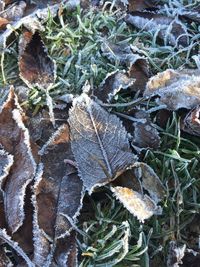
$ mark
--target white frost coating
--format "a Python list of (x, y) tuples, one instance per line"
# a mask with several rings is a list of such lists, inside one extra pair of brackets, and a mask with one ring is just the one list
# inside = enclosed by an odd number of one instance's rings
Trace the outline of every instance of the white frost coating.
[(7, 234), (6, 229), (0, 229), (0, 239), (1, 239), (14, 249), (18, 254), (19, 255), (24, 259), (28, 266), (29, 267), (36, 267), (35, 265), (29, 258), (22, 249), (23, 248), (19, 247), (18, 243), (12, 240), (10, 236)]
[(0, 150), (0, 155), (2, 156), (6, 156), (8, 160), (8, 164), (5, 166), (4, 166), (3, 170), (3, 174), (4, 175), (0, 176), (0, 190), (2, 186), (2, 184), (4, 180), (7, 176), (9, 173), (10, 169), (13, 164), (14, 160), (13, 159), (13, 155), (8, 154), (5, 150), (1, 149), (3, 150)]

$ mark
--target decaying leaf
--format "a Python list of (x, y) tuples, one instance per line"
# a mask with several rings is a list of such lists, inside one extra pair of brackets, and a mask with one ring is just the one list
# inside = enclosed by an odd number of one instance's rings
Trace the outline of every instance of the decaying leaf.
[(182, 70), (178, 71), (170, 69), (166, 70), (166, 71), (159, 73), (151, 78), (147, 84), (146, 89), (144, 93), (145, 96), (154, 96), (158, 95), (160, 98), (157, 100), (160, 105), (164, 105), (170, 110), (176, 110), (182, 108), (192, 109), (200, 103), (200, 72), (199, 70)]
[(0, 30), (2, 30), (7, 26), (5, 25), (9, 24), (9, 20), (4, 18), (0, 17)]
[(140, 110), (140, 111), (135, 112), (134, 117), (136, 120), (137, 121), (133, 123), (134, 127), (133, 138), (132, 145), (135, 147), (139, 147), (139, 149), (144, 149), (151, 148), (156, 149), (159, 147), (160, 143), (160, 139), (159, 134), (153, 123), (151, 121), (149, 114), (148, 114), (144, 111)]
[(20, 108), (18, 104), (16, 95), (14, 93), (13, 89), (11, 89), (7, 99), (3, 105), (1, 109), (0, 116), (0, 143), (3, 148), (8, 153), (13, 156), (13, 163), (7, 176), (2, 185), (2, 189), (4, 193), (4, 202), (5, 212), (7, 223), (9, 227), (12, 232), (16, 232), (18, 228), (22, 225), (24, 218), (24, 198), (26, 189), (28, 185), (32, 180), (34, 176), (36, 165), (32, 155), (30, 145), (29, 138), (29, 134), (23, 123), (23, 119)]
[(179, 267), (181, 263), (182, 265), (182, 260), (185, 254), (186, 247), (185, 243), (184, 245), (179, 247), (175, 241), (171, 241), (169, 245), (169, 249), (167, 263), (167, 267)]
[(107, 184), (110, 181), (114, 179), (128, 167), (134, 163), (136, 159), (136, 156), (130, 152), (130, 150), (126, 131), (118, 117), (109, 113), (92, 100), (85, 94), (83, 94), (73, 101), (73, 106), (69, 113), (69, 122), (71, 131), (72, 149), (78, 168), (79, 174), (87, 190), (88, 190), (91, 194), (95, 187)]
[[(65, 159), (73, 162), (72, 152), (71, 152), (69, 136), (69, 127), (64, 123), (49, 140), (40, 151), (42, 164), (41, 168), (38, 174), (34, 188), (34, 195), (33, 202), (35, 207), (34, 230), (34, 261), (37, 266), (48, 266), (51, 264), (55, 250), (60, 239), (63, 239), (68, 237), (72, 228), (68, 218), (69, 216), (75, 222), (80, 210), (83, 196), (83, 192), (82, 183), (77, 174), (75, 167), (65, 162)], [(66, 250), (62, 251), (63, 254), (67, 254), (67, 245)]]
[(179, 13), (180, 17), (184, 18), (190, 21), (194, 21), (198, 23), (200, 23), (200, 5), (199, 5), (194, 8), (183, 8), (182, 10), (178, 10), (178, 15)]
[(38, 31), (33, 34), (30, 32), (25, 32), (20, 42), (22, 47), (18, 50), (20, 51), (19, 58), (19, 62), (20, 76), (25, 83), (30, 87), (38, 87), (43, 89), (47, 89), (54, 83), (56, 74), (56, 68), (55, 63), (49, 56), (42, 40)]
[(113, 192), (115, 197), (121, 202), (122, 202), (125, 208), (131, 213), (138, 218), (139, 221), (144, 222), (144, 220), (150, 218), (153, 214), (157, 214), (158, 212), (158, 208), (155, 202), (147, 195), (143, 195), (131, 189), (124, 187), (116, 186), (118, 187), (111, 187), (111, 191)]
[(98, 89), (95, 90), (94, 95), (98, 97), (98, 99), (102, 101), (103, 102), (110, 102), (117, 93), (123, 89), (126, 89), (133, 85), (133, 84), (135, 80), (131, 78), (129, 78), (125, 71), (118, 71), (118, 70), (108, 74), (107, 75), (106, 77), (100, 85)]
[(198, 106), (191, 110), (185, 117), (183, 122), (181, 126), (182, 130), (189, 133), (193, 135), (200, 136), (200, 105), (198, 105)]
[[(115, 196), (129, 211), (131, 213), (138, 218), (141, 222), (151, 217), (154, 214), (161, 214), (162, 212), (161, 207), (156, 204), (164, 198), (165, 190), (160, 180), (151, 167), (144, 163), (140, 162), (136, 162), (130, 169), (128, 169), (121, 175), (112, 183), (111, 189)], [(143, 193), (145, 189), (148, 195)]]
[(187, 36), (188, 34), (186, 28), (182, 22), (176, 18), (176, 19), (165, 16), (164, 15), (147, 12), (142, 12), (136, 11), (129, 14), (127, 15), (125, 19), (126, 21), (134, 26), (139, 29), (145, 30), (153, 33), (157, 33), (158, 36), (166, 43), (168, 43), (173, 46), (177, 45), (187, 46), (188, 42), (188, 38)]

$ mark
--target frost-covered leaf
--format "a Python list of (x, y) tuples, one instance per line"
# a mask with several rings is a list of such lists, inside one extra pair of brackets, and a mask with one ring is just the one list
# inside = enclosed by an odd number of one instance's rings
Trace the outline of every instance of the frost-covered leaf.
[(19, 62), (20, 76), (25, 83), (30, 87), (38, 87), (44, 89), (48, 88), (54, 83), (56, 74), (56, 68), (55, 63), (48, 54), (44, 44), (38, 31), (33, 34), (30, 32), (25, 32), (20, 42), (19, 51), (20, 51), (19, 58)]
[(133, 124), (134, 128), (132, 145), (141, 148), (139, 149), (144, 149), (151, 148), (156, 149), (159, 147), (160, 143), (160, 139), (159, 134), (157, 130), (151, 121), (150, 116), (144, 111), (140, 110), (140, 111), (135, 112), (134, 117), (136, 120)]
[(13, 156), (13, 164), (10, 169), (10, 171), (2, 185), (2, 189), (4, 193), (4, 204), (7, 224), (12, 232), (15, 232), (22, 224), (25, 216), (24, 211), (24, 202), (25, 192), (28, 185), (32, 180), (34, 176), (35, 172), (36, 165), (32, 155), (30, 146), (28, 130), (26, 128), (23, 123), (23, 119), (20, 108), (18, 104), (16, 95), (14, 93), (13, 89), (11, 89), (7, 99), (3, 105), (1, 109), (0, 116), (0, 143), (3, 148), (8, 153)]
[[(131, 213), (135, 216), (141, 221), (144, 222), (144, 220), (150, 218), (154, 214), (161, 214), (162, 210), (160, 206), (157, 206), (157, 204), (164, 196), (165, 190), (160, 180), (151, 167), (144, 163), (140, 162), (136, 162), (130, 169), (128, 169), (121, 175), (112, 183), (111, 190), (115, 196), (129, 211)], [(145, 189), (146, 194), (143, 193)]]
[(169, 245), (169, 248), (167, 262), (167, 267), (179, 267), (181, 263), (182, 266), (182, 260), (185, 254), (186, 249), (186, 245), (185, 244), (182, 246), (178, 246), (176, 242), (175, 241), (171, 241)]
[(178, 71), (170, 69), (166, 70), (166, 71), (159, 73), (151, 78), (147, 84), (146, 89), (144, 93), (145, 96), (154, 96), (158, 95), (160, 98), (157, 100), (160, 105), (164, 105), (170, 110), (176, 110), (181, 108), (185, 108), (189, 109), (193, 108), (199, 104), (200, 104), (200, 70), (182, 70)]
[(183, 23), (180, 20), (165, 16), (164, 15), (147, 12), (142, 12), (136, 11), (129, 14), (127, 15), (125, 19), (126, 21), (134, 26), (139, 29), (145, 30), (153, 33), (157, 33), (157, 34), (164, 42), (169, 44), (173, 46), (179, 44), (177, 45), (187, 46), (188, 44), (187, 30)]
[(102, 44), (101, 49), (102, 51), (104, 56), (105, 56), (113, 63), (117, 62), (127, 67), (128, 69), (126, 74), (127, 78), (125, 79), (135, 80), (134, 81), (130, 87), (132, 91), (144, 91), (147, 82), (150, 75), (149, 67), (147, 59), (142, 55), (141, 56), (141, 51), (136, 47), (135, 46), (131, 46), (127, 43), (123, 44), (115, 44), (107, 42), (106, 42)]
[(107, 74), (106, 78), (103, 80), (99, 87), (94, 91), (94, 95), (98, 97), (98, 99), (102, 101), (103, 102), (110, 102), (117, 93), (123, 89), (126, 89), (133, 85), (133, 84), (135, 80), (131, 78), (129, 78), (125, 71), (118, 71), (118, 70), (111, 73)]
[(200, 105), (198, 105), (198, 106), (191, 110), (185, 117), (183, 122), (181, 126), (182, 130), (189, 133), (193, 135), (200, 136)]
[(111, 187), (111, 191), (113, 192), (115, 197), (121, 202), (128, 211), (138, 218), (139, 221), (144, 222), (144, 220), (148, 219), (153, 215), (158, 213), (158, 208), (155, 202), (147, 195), (143, 195), (131, 189), (124, 187), (116, 186), (118, 187)]
[[(51, 263), (54, 252), (59, 241), (69, 235), (72, 226), (68, 220), (68, 217), (72, 219), (75, 224), (75, 222), (80, 210), (83, 196), (83, 192), (82, 183), (77, 174), (76, 168), (67, 162), (73, 162), (73, 158), (70, 145), (69, 134), (69, 127), (65, 124), (60, 127), (44, 146), (40, 151), (42, 164), (37, 176), (34, 188), (34, 195), (33, 202), (35, 207), (34, 224), (34, 262), (39, 266), (47, 266)], [(62, 253), (66, 253), (64, 250)]]
[(1, 17), (2, 17), (10, 21), (16, 21), (22, 18), (24, 14), (25, 10), (27, 6), (26, 1), (17, 1), (15, 2), (10, 4), (5, 7), (4, 11), (1, 12)]
[(128, 1), (129, 3), (129, 10), (130, 12), (135, 11), (141, 11), (147, 9), (149, 9), (156, 8), (159, 2), (158, 0), (130, 0)]
[(0, 266), (3, 267), (13, 267), (13, 265), (10, 260), (7, 256), (3, 247), (4, 246), (0, 246)]
[(26, 263), (28, 267), (35, 267), (35, 266), (29, 258), (20, 247), (16, 241), (15, 243), (7, 233), (5, 229), (0, 229), (0, 240), (1, 240), (10, 246), (19, 256), (23, 258)]
[(199, 5), (194, 8), (188, 8), (178, 9), (177, 12), (180, 16), (181, 17), (186, 19), (190, 21), (200, 23), (200, 5)]
[(71, 132), (72, 145), (72, 149), (78, 168), (79, 174), (87, 190), (91, 193), (94, 189), (96, 187), (107, 184), (110, 181), (114, 179), (136, 160), (136, 156), (132, 154), (130, 150), (126, 131), (118, 117), (107, 112), (95, 102), (89, 98), (86, 94), (83, 94), (73, 101), (73, 106), (69, 113), (69, 120)]

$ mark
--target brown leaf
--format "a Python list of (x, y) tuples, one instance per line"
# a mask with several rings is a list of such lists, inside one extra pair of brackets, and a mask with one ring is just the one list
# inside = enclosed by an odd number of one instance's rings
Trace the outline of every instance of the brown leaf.
[(200, 136), (200, 105), (199, 105), (193, 109), (186, 115), (182, 124), (181, 125), (182, 130), (189, 133), (193, 135)]
[(141, 149), (145, 149), (149, 148), (156, 149), (160, 146), (160, 139), (159, 134), (153, 123), (152, 123), (149, 115), (144, 111), (140, 110), (135, 113), (135, 116), (136, 122), (133, 123), (134, 127), (133, 138), (132, 145), (140, 148)]
[(129, 10), (130, 12), (135, 11), (142, 11), (146, 9), (152, 8), (156, 8), (156, 7), (159, 2), (160, 1), (152, 0), (129, 0)]
[(127, 78), (124, 75), (124, 78), (128, 79), (128, 78), (133, 81), (131, 86), (131, 84), (130, 83), (130, 88), (132, 91), (136, 91), (140, 90), (142, 93), (144, 90), (147, 82), (150, 75), (149, 67), (147, 59), (142, 55), (141, 56), (141, 51), (136, 47), (135, 46), (131, 46), (128, 44), (119, 44), (121, 45), (106, 42), (106, 43), (102, 44), (101, 49), (103, 53), (103, 55), (107, 57), (112, 63), (118, 62), (123, 65), (128, 67), (127, 75), (126, 73)]
[(27, 5), (25, 1), (17, 1), (15, 2), (10, 4), (6, 6), (5, 10), (1, 12), (1, 17), (2, 17), (9, 21), (16, 21), (22, 18), (23, 16)]
[(164, 15), (147, 12), (142, 12), (136, 11), (129, 14), (127, 15), (125, 19), (126, 21), (136, 27), (136, 28), (148, 31), (154, 33), (158, 32), (158, 34), (159, 38), (163, 40), (164, 42), (169, 44), (172, 46), (178, 45), (187, 46), (188, 44), (188, 39), (187, 35), (188, 35), (187, 31), (185, 27), (180, 20), (165, 16)]
[[(69, 127), (65, 124), (60, 127), (44, 146), (40, 152), (41, 154), (41, 159), (43, 166), (38, 174), (34, 188), (34, 197), (33, 202), (35, 207), (34, 224), (34, 263), (40, 266), (49, 266), (52, 260), (53, 255), (59, 240), (65, 238), (70, 232), (72, 228), (70, 223), (68, 217), (72, 219), (75, 224), (75, 222), (80, 210), (83, 196), (83, 192), (82, 183), (77, 175), (76, 169), (64, 161), (67, 159), (73, 161), (73, 157), (71, 151), (69, 136)], [(61, 252), (65, 254), (66, 250)]]
[(151, 78), (147, 84), (146, 89), (144, 93), (145, 96), (154, 96), (158, 95), (160, 97), (157, 101), (160, 105), (164, 105), (167, 109), (172, 110), (176, 110), (182, 108), (192, 109), (200, 103), (200, 91), (199, 89), (200, 85), (199, 70), (182, 70), (178, 71), (170, 69), (166, 70), (166, 71), (159, 73)]
[(17, 97), (14, 93), (13, 89), (11, 89), (8, 97), (1, 110), (0, 117), (0, 143), (5, 150), (6, 151), (13, 156), (13, 160), (14, 162), (6, 179), (2, 185), (2, 188), (4, 192), (4, 203), (6, 218), (9, 228), (13, 233), (16, 232), (23, 222), (25, 214), (24, 213), (24, 199), (25, 193), (27, 186), (32, 180), (34, 176), (35, 172), (36, 165), (32, 155), (30, 146), (28, 130), (25, 127), (23, 123), (23, 118), (20, 112), (21, 111), (17, 101)]
[(3, 247), (4, 246), (0, 246), (0, 266), (3, 267), (12, 267), (13, 265), (10, 260), (7, 256)]
[(20, 53), (19, 58), (19, 62), (20, 76), (25, 83), (30, 87), (38, 87), (43, 89), (47, 89), (54, 83), (56, 74), (56, 68), (55, 63), (49, 56), (42, 40), (38, 32), (36, 32), (33, 34), (29, 32), (25, 32), (22, 37), (20, 43), (22, 47), (19, 48)]
[(125, 71), (118, 71), (118, 70), (111, 73), (107, 74), (106, 78), (103, 80), (99, 87), (94, 91), (94, 95), (98, 97), (98, 99), (102, 101), (103, 102), (110, 102), (117, 93), (122, 90), (125, 89), (129, 88), (134, 83), (134, 79), (129, 78)]
[(4, 151), (6, 150), (0, 149), (0, 187), (1, 189), (3, 182), (4, 184), (4, 181), (9, 173), (10, 169), (13, 164), (13, 156), (8, 154), (8, 153)]
[(95, 102), (89, 98), (86, 94), (83, 94), (73, 101), (73, 106), (69, 113), (69, 121), (71, 133), (72, 145), (72, 149), (78, 168), (79, 174), (87, 190), (91, 193), (95, 188), (106, 184), (121, 174), (126, 168), (134, 163), (136, 159), (135, 155), (131, 153), (126, 131), (118, 117), (115, 115), (111, 115)]

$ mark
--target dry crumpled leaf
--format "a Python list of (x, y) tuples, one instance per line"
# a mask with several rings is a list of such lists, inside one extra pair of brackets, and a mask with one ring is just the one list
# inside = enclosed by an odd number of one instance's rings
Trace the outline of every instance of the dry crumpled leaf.
[(34, 188), (34, 195), (33, 202), (35, 207), (34, 224), (34, 261), (37, 266), (50, 266), (54, 258), (54, 253), (59, 242), (66, 238), (65, 248), (59, 256), (58, 254), (56, 260), (60, 261), (63, 256), (67, 257), (68, 253), (67, 241), (68, 241), (70, 232), (72, 228), (68, 217), (75, 223), (80, 210), (83, 196), (83, 192), (82, 183), (77, 174), (75, 167), (65, 162), (65, 159), (73, 163), (73, 159), (70, 146), (69, 133), (69, 127), (65, 124), (60, 127), (44, 146), (40, 151), (42, 164), (37, 176)]
[(7, 99), (3, 105), (1, 109), (0, 116), (0, 143), (3, 148), (8, 153), (13, 156), (13, 163), (10, 169), (10, 171), (6, 178), (4, 178), (4, 182), (2, 185), (2, 189), (4, 193), (4, 203), (6, 219), (8, 225), (12, 233), (16, 232), (23, 222), (25, 217), (24, 210), (24, 202), (25, 192), (28, 185), (32, 180), (34, 176), (36, 165), (31, 152), (28, 130), (24, 126), (20, 108), (18, 104), (17, 98), (14, 93), (13, 89), (11, 89)]
[(31, 32), (25, 31), (20, 42), (19, 53), (20, 51), (19, 58), (19, 62), (20, 76), (25, 83), (30, 87), (38, 87), (43, 89), (47, 89), (54, 83), (56, 75), (56, 66), (54, 61), (49, 56), (39, 33), (35, 32), (33, 35)]
[(118, 62), (128, 68), (127, 74), (128, 78), (134, 79), (135, 81), (130, 87), (132, 91), (137, 91), (139, 90), (144, 91), (147, 82), (150, 75), (149, 67), (147, 59), (142, 55), (141, 55), (140, 51), (137, 47), (133, 46), (128, 45), (130, 44), (120, 44), (120, 45), (107, 42), (106, 42), (102, 44), (101, 48), (103, 55), (107, 57), (112, 63)]
[(178, 246), (176, 242), (175, 241), (171, 241), (169, 245), (169, 249), (167, 261), (167, 267), (179, 267), (181, 263), (182, 265), (182, 260), (185, 254), (186, 247), (185, 243), (183, 246)]
[(86, 189), (91, 194), (95, 187), (107, 184), (110, 181), (114, 179), (136, 160), (136, 156), (130, 152), (130, 150), (126, 131), (118, 117), (109, 113), (92, 100), (84, 93), (73, 101), (73, 106), (69, 112), (69, 121), (71, 133), (72, 145), (72, 149), (77, 165), (80, 176)]
[(0, 189), (1, 187), (4, 182), (4, 181), (8, 174), (12, 165), (13, 165), (13, 156), (8, 154), (4, 149), (0, 149)]
[(120, 71), (118, 70), (111, 73), (107, 74), (106, 78), (103, 80), (99, 87), (94, 91), (94, 95), (98, 97), (98, 99), (102, 101), (103, 102), (110, 102), (117, 93), (122, 89), (126, 89), (133, 85), (133, 84), (135, 80), (131, 78), (129, 78), (125, 71)]
[[(139, 219), (142, 223), (146, 219), (150, 218), (154, 214), (161, 214), (162, 212), (161, 207), (156, 204), (164, 198), (165, 190), (160, 180), (151, 167), (144, 163), (140, 162), (136, 162), (131, 168), (127, 170), (114, 181), (111, 189), (115, 196), (129, 211), (131, 213)], [(144, 194), (143, 190), (145, 190), (149, 194)]]
[(182, 124), (181, 125), (182, 130), (189, 133), (193, 135), (200, 136), (200, 105), (198, 105), (198, 106), (191, 110), (185, 117)]
[(141, 11), (147, 9), (149, 9), (156, 8), (160, 1), (156, 0), (129, 0), (129, 8), (128, 8), (130, 12), (135, 11)]
[(164, 15), (147, 12), (142, 12), (136, 11), (126, 15), (125, 21), (131, 24), (137, 28), (140, 29), (148, 31), (153, 33), (157, 33), (157, 34), (164, 42), (169, 44), (173, 46), (177, 45), (187, 46), (188, 44), (187, 30), (183, 23), (180, 20), (165, 16)]
[(157, 101), (160, 105), (165, 104), (167, 109), (172, 110), (176, 110), (182, 108), (192, 109), (200, 103), (200, 75), (199, 77), (200, 71), (198, 70), (179, 70), (181, 71), (169, 69), (165, 71), (160, 73), (159, 73), (151, 78), (147, 84), (146, 89), (144, 93), (145, 96), (154, 96), (158, 95), (160, 97)]

